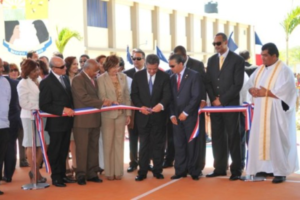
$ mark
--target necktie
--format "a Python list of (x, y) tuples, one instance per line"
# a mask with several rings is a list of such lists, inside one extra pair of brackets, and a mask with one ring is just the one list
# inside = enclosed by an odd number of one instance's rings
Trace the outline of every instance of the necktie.
[(224, 56), (221, 55), (219, 59), (219, 68), (221, 71), (222, 67), (224, 60)]
[(177, 75), (177, 90), (179, 91), (181, 80), (181, 76), (179, 72)]
[(66, 86), (63, 79), (63, 76), (58, 77), (60, 78), (60, 82), (64, 88), (65, 90), (66, 88)]
[(95, 81), (92, 79), (90, 79), (94, 87), (95, 87)]
[(149, 83), (149, 87), (150, 95), (152, 95), (153, 84), (152, 81), (152, 76), (150, 76)]

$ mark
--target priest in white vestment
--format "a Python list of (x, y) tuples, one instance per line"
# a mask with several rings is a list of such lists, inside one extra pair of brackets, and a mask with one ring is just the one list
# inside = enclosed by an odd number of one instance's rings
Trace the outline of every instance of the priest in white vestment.
[(279, 55), (276, 45), (272, 43), (263, 45), (261, 54), (264, 65), (258, 68), (251, 76), (247, 84), (250, 93), (253, 97), (254, 111), (252, 126), (250, 133), (249, 148), (249, 155), (246, 173), (249, 175), (254, 175), (259, 172), (274, 173), (273, 183), (280, 183), (286, 180), (286, 176), (298, 170), (298, 162), (296, 138), (296, 125), (295, 108), (297, 95), (297, 91), (295, 86), (293, 73), (290, 68), (286, 66), (283, 62), (278, 59)]

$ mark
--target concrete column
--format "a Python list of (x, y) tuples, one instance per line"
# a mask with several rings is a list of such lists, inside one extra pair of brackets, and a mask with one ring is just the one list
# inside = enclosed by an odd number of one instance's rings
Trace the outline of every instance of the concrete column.
[(235, 25), (234, 30), (234, 40), (238, 47), (240, 46), (241, 42), (240, 43), (241, 37), (240, 38), (241, 31), (241, 27), (240, 23), (239, 23)]
[[(207, 30), (208, 19), (207, 17), (203, 17), (203, 19), (201, 21), (201, 36), (202, 48), (202, 52), (207, 53), (208, 53), (208, 44), (207, 40), (208, 36), (206, 29)], [(203, 63), (206, 65), (208, 57), (207, 54), (204, 54), (203, 57)]]
[(171, 35), (171, 48), (173, 49), (178, 45), (177, 42), (178, 33), (177, 32), (177, 26), (178, 16), (178, 12), (175, 10), (173, 10), (173, 12), (170, 17), (170, 23), (171, 27), (170, 29)]
[(219, 19), (216, 19), (213, 23), (213, 34), (214, 36), (218, 33), (220, 32), (219, 27), (219, 23), (220, 23)]
[(230, 33), (230, 24), (227, 20), (227, 24), (226, 22), (224, 29), (224, 33), (229, 37)]
[[(159, 12), (160, 14), (160, 8), (157, 6), (155, 6), (154, 10), (152, 12), (152, 22), (153, 38), (153, 42), (157, 41), (156, 45), (159, 46), (160, 46), (160, 17)], [(154, 43), (154, 48), (156, 48)]]
[(115, 10), (116, 0), (109, 0), (107, 3), (107, 9), (108, 31), (108, 40), (109, 40), (108, 44), (109, 48), (116, 48), (116, 14)]
[(131, 8), (131, 24), (132, 36), (133, 48), (138, 48), (140, 43), (140, 36), (139, 19), (140, 21), (139, 12), (139, 3), (135, 2)]
[(187, 18), (186, 16), (186, 31), (187, 43), (187, 47), (186, 47), (188, 52), (194, 52), (195, 50), (194, 45), (195, 41), (194, 39), (195, 35), (194, 26), (194, 21), (195, 19), (194, 14), (189, 14)]

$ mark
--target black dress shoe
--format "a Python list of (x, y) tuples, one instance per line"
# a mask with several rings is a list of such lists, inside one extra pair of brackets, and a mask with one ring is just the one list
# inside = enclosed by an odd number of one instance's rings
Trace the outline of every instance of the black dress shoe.
[(80, 185), (86, 185), (86, 183), (85, 178), (81, 177), (82, 178), (78, 178), (77, 183)]
[(1, 190), (0, 193), (0, 195), (3, 195), (4, 194)]
[(224, 176), (226, 176), (226, 173), (220, 173), (212, 172), (214, 173), (207, 174), (206, 177), (210, 178), (211, 177)]
[(153, 174), (153, 176), (157, 179), (164, 179), (164, 178), (163, 174), (159, 173), (157, 174)]
[(187, 177), (186, 173), (185, 175), (174, 175), (170, 178), (173, 179), (178, 179), (182, 178)]
[(273, 180), (272, 179), (272, 183), (273, 183), (277, 184), (275, 183), (281, 183), (285, 181), (286, 180), (286, 176), (275, 176)]
[(255, 176), (260, 177), (274, 177), (274, 174), (273, 173), (259, 172), (258, 173), (257, 172)]
[(75, 183), (76, 181), (68, 177), (63, 177), (63, 182), (66, 183)]
[(199, 180), (201, 178), (198, 176), (191, 176), (193, 180)]
[(229, 180), (233, 180), (232, 181), (236, 180), (240, 180), (240, 176), (238, 175), (233, 174), (233, 175), (230, 176)]
[(135, 166), (130, 166), (127, 168), (127, 172), (132, 172), (138, 168)]
[(57, 187), (66, 187), (66, 183), (65, 185), (62, 180), (54, 180), (52, 181), (52, 185), (53, 185)]
[(29, 165), (27, 161), (25, 159), (24, 161), (20, 161), (20, 162), (19, 166), (22, 167), (29, 167)]
[(137, 175), (135, 179), (137, 181), (141, 181), (147, 178), (147, 176), (145, 175)]
[(86, 180), (89, 181), (99, 183), (103, 182), (103, 180), (98, 177), (94, 177)]
[(6, 182), (11, 182), (12, 180), (12, 178), (3, 177), (2, 180)]
[(166, 168), (173, 167), (173, 166), (172, 162), (168, 162), (164, 161), (163, 166), (163, 168)]

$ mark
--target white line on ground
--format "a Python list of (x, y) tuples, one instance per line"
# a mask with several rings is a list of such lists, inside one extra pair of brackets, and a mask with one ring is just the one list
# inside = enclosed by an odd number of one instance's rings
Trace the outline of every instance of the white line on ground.
[(159, 190), (167, 186), (176, 182), (180, 180), (181, 179), (175, 179), (177, 180), (173, 180), (164, 184), (149, 191), (136, 197), (131, 199), (132, 200), (136, 200), (141, 199), (141, 198), (146, 196), (157, 191), (158, 190)]

